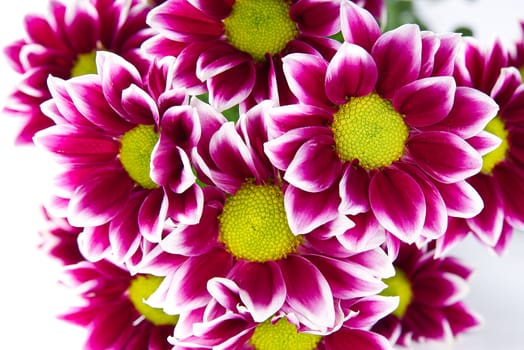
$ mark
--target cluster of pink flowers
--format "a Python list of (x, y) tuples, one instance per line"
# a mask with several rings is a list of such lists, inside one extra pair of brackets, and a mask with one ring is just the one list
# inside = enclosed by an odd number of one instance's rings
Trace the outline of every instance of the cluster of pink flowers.
[(512, 231), (524, 229), (524, 96), (520, 67), (524, 65), (524, 39), (511, 52), (495, 39), (490, 47), (453, 33), (434, 33), (409, 23), (384, 33), (381, 29), (386, 10), (383, 0), (100, 0), (72, 1), (50, 0), (48, 16), (31, 15), (26, 18), (27, 37), (11, 44), (3, 50), (21, 79), (2, 112), (25, 120), (18, 142), (35, 145), (52, 156), (58, 166), (51, 196), (42, 204), (49, 225), (42, 229), (42, 249), (65, 264), (63, 283), (77, 292), (84, 301), (59, 316), (87, 329), (86, 349), (99, 350), (221, 349), (384, 350), (428, 340), (447, 341), (479, 325), (481, 319), (463, 303), (472, 270), (447, 253), (469, 234), (500, 255), (511, 242)]

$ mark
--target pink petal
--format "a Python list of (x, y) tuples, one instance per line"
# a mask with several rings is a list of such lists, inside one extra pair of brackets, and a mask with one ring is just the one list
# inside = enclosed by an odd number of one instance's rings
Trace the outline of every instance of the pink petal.
[(238, 261), (235, 267), (231, 272), (230, 276), (236, 281), (240, 289), (239, 292), (240, 298), (249, 311), (255, 322), (262, 322), (268, 319), (273, 315), (277, 313), (284, 303), (286, 296), (286, 288), (280, 267), (273, 261), (268, 261), (264, 263), (248, 262), (243, 263)]
[(421, 56), (422, 44), (420, 31), (418, 26), (413, 24), (405, 24), (400, 27), (385, 33), (378, 38), (372, 49), (372, 54), (379, 70), (379, 78), (377, 84), (377, 89), (378, 93), (387, 97), (391, 97), (395, 90), (413, 81), (418, 77), (421, 65)]
[(379, 224), (372, 212), (366, 213), (351, 217), (352, 220), (355, 226), (347, 230), (341, 235), (337, 235), (337, 240), (349, 251), (357, 253), (376, 248), (385, 242), (385, 233), (383, 228)]
[(287, 290), (286, 302), (295, 313), (304, 325), (312, 327), (314, 329), (325, 329), (333, 326), (335, 321), (335, 313), (332, 294), (328, 283), (319, 270), (311, 263), (302, 257), (294, 255), (290, 255), (285, 259), (278, 262), (282, 272), (283, 277), (285, 281)]
[[(250, 62), (245, 62), (234, 67), (224, 72), (210, 78), (207, 82), (207, 86), (209, 90), (209, 103), (220, 111), (222, 111), (232, 107), (238, 104), (247, 98), (252, 91), (255, 83), (255, 70), (254, 65)], [(241, 79), (238, 77), (244, 77)]]
[(269, 117), (267, 121), (270, 135), (274, 137), (279, 137), (289, 131), (300, 128), (319, 126), (331, 123), (333, 120), (333, 112), (324, 108), (320, 108), (315, 106), (295, 104), (291, 105), (274, 107), (268, 110), (267, 113)]
[(167, 218), (168, 206), (168, 202), (163, 190), (158, 188), (150, 191), (144, 199), (137, 214), (139, 230), (144, 238), (151, 242), (157, 243), (161, 240), (165, 222)]
[(431, 78), (420, 79), (404, 86), (397, 91), (392, 100), (395, 110), (405, 116), (405, 122), (409, 125), (415, 127), (422, 127), (434, 124), (445, 118), (451, 110), (454, 102), (456, 84), (452, 77), (429, 77)]
[(382, 226), (400, 239), (408, 243), (414, 242), (418, 237), (423, 227), (426, 211), (426, 205), (423, 191), (415, 180), (405, 172), (397, 169), (390, 168), (386, 168), (381, 171), (376, 173), (371, 179), (369, 190), (369, 198), (371, 207), (377, 219)]
[(204, 201), (202, 189), (196, 184), (194, 184), (184, 192), (179, 194), (166, 191), (166, 193), (170, 205), (168, 215), (174, 220), (180, 223), (189, 224), (194, 224), (198, 222), (202, 214)]
[(100, 226), (87, 227), (79, 234), (78, 239), (78, 246), (80, 251), (84, 257), (90, 261), (99, 261), (103, 259), (108, 256), (111, 252), (109, 238), (109, 225), (108, 224)]
[(358, 350), (392, 350), (392, 346), (386, 338), (376, 333), (370, 331), (357, 329), (343, 328), (325, 337), (324, 341), (326, 350), (347, 350), (348, 344), (351, 344), (351, 349)]
[(369, 175), (366, 170), (361, 167), (347, 164), (345, 168), (339, 183), (339, 193), (341, 200), (339, 211), (344, 214), (353, 215), (369, 211), (370, 207), (368, 196), (368, 191), (370, 179)]
[(473, 137), (468, 139), (467, 142), (474, 148), (483, 156), (498, 148), (502, 141), (500, 138), (491, 133), (486, 131), (483, 131)]
[[(88, 52), (95, 48), (97, 41), (100, 36), (100, 23), (98, 14), (95, 8), (91, 3), (85, 2), (79, 2), (66, 7), (65, 22), (66, 26), (65, 31), (68, 37), (68, 41), (74, 48), (78, 52)], [(83, 40), (77, 40), (80, 36)]]
[(345, 322), (345, 326), (353, 328), (368, 328), (373, 326), (378, 321), (392, 312), (398, 307), (399, 301), (398, 297), (387, 297), (379, 295), (375, 295), (360, 299), (355, 305), (351, 305), (351, 309), (359, 312), (355, 316), (350, 318)]
[(411, 136), (407, 144), (409, 155), (414, 159), (418, 166), (428, 174), (439, 182), (448, 183), (456, 182), (472, 176), (478, 173), (482, 166), (482, 159), (479, 153), (465, 141), (457, 135), (448, 132), (434, 131), (430, 131)]
[(327, 135), (320, 135), (310, 139), (301, 145), (294, 156), (285, 173), (284, 179), (294, 186), (304, 191), (317, 193), (325, 190), (332, 186), (340, 174), (342, 164), (335, 151), (333, 138)]
[(517, 168), (505, 163), (497, 165), (493, 170), (493, 174), (497, 180), (500, 186), (501, 192), (504, 202), (504, 206), (506, 219), (511, 225), (520, 229), (524, 229), (524, 212), (521, 201), (524, 195), (524, 174)]
[(469, 179), (468, 182), (472, 185), (482, 198), (484, 203), (484, 208), (479, 214), (467, 220), (468, 225), (483, 242), (490, 246), (494, 246), (498, 241), (502, 233), (504, 221), (504, 208), (503, 201), (500, 194), (500, 190), (498, 185), (491, 176), (478, 175)]
[(203, 12), (207, 15), (214, 18), (221, 19), (225, 18), (230, 14), (232, 1), (228, 0), (188, 0), (188, 2), (198, 9)]
[(336, 218), (338, 214), (339, 196), (335, 185), (325, 191), (317, 193), (311, 193), (303, 191), (293, 186), (289, 185), (284, 194), (284, 203), (288, 219), (288, 223), (291, 230), (295, 235), (307, 233), (320, 226)]
[(334, 298), (349, 299), (373, 295), (382, 291), (387, 286), (381, 281), (372, 275), (368, 270), (353, 262), (336, 259), (320, 255), (307, 255), (306, 258), (313, 263), (326, 279), (329, 284)]
[(473, 328), (480, 326), (483, 323), (480, 317), (469, 310), (464, 304), (459, 302), (446, 308), (444, 311), (449, 322), (453, 335), (461, 334)]
[(106, 169), (102, 169), (97, 173), (92, 174), (90, 181), (78, 187), (72, 197), (68, 207), (68, 217), (72, 225), (82, 227), (96, 226), (107, 222), (119, 213), (125, 204), (134, 185), (133, 181), (128, 177), (124, 170)]
[(282, 58), (284, 72), (290, 89), (302, 104), (324, 107), (332, 105), (324, 91), (324, 84), (328, 63), (323, 58), (313, 55), (298, 53), (293, 53)]
[(125, 119), (134, 124), (156, 124), (156, 125), (160, 124), (160, 120), (159, 111), (156, 103), (148, 93), (141, 88), (134, 84), (132, 84), (122, 91), (122, 99), (121, 104), (123, 109), (126, 113)]
[(427, 271), (417, 274), (416, 280), (413, 284), (413, 293), (419, 297), (420, 297), (424, 304), (437, 307), (449, 306), (463, 299), (468, 291), (468, 285), (463, 279), (456, 275), (449, 273), (438, 271)]
[(376, 20), (371, 14), (352, 2), (344, 1), (341, 5), (340, 19), (341, 23), (341, 30), (345, 41), (351, 43), (358, 45), (362, 47), (370, 53), (372, 47), (381, 34), (380, 28)]
[(340, 30), (338, 21), (339, 7), (337, 2), (329, 2), (314, 0), (307, 0), (293, 3), (290, 9), (289, 14), (292, 20), (296, 22), (298, 28), (301, 33), (317, 36), (329, 36), (335, 34)]
[(198, 57), (196, 64), (196, 76), (202, 81), (208, 80), (212, 77), (216, 76), (242, 64), (249, 63), (252, 59), (249, 55), (244, 53), (224, 42), (217, 42), (212, 45), (210, 44), (206, 50)]
[(325, 88), (327, 97), (335, 104), (342, 105), (346, 103), (350, 97), (364, 96), (374, 91), (378, 75), (377, 67), (371, 55), (361, 47), (353, 44), (344, 43), (339, 49), (328, 65), (325, 80)]
[(466, 218), (470, 218), (479, 214), (483, 208), (484, 204), (482, 199), (476, 190), (466, 181), (460, 181), (456, 183), (448, 184), (435, 183), (446, 205), (448, 211), (448, 215), (455, 217)]
[(170, 302), (166, 303), (165, 312), (169, 314), (178, 314), (203, 306), (208, 303), (211, 297), (207, 291), (207, 281), (214, 277), (224, 277), (230, 269), (232, 262), (232, 258), (230, 254), (222, 250), (217, 249), (206, 254), (198, 256), (191, 257), (177, 269), (172, 278), (166, 298)]

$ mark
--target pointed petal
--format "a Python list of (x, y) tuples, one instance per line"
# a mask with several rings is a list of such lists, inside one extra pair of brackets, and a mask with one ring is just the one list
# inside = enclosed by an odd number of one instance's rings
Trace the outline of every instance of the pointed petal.
[(370, 53), (372, 47), (381, 34), (380, 28), (375, 18), (371, 14), (352, 2), (345, 1), (341, 3), (341, 7), (340, 17), (342, 34), (345, 41), (351, 43), (358, 45), (362, 47)]
[(344, 214), (355, 215), (369, 211), (370, 207), (368, 196), (368, 192), (370, 179), (369, 175), (366, 170), (358, 166), (352, 166), (351, 164), (347, 164), (339, 183), (339, 193), (341, 200), (339, 211)]
[(255, 84), (255, 70), (254, 65), (250, 62), (245, 62), (234, 67), (215, 76), (209, 78), (207, 82), (207, 86), (209, 90), (209, 103), (220, 111), (223, 111), (240, 103), (246, 99), (252, 91)]
[(455, 217), (468, 218), (478, 215), (483, 208), (484, 204), (482, 198), (474, 188), (466, 181), (458, 181), (460, 182), (450, 184), (434, 183), (438, 188), (440, 193), (446, 204), (448, 215)]

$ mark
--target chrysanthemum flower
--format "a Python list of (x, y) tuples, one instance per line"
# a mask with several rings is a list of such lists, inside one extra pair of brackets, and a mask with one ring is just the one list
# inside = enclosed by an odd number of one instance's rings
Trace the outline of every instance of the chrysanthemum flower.
[(469, 141), (482, 151), (482, 167), (480, 172), (467, 180), (481, 196), (484, 202), (484, 208), (478, 215), (464, 220), (456, 219), (451, 230), (438, 240), (439, 254), (443, 254), (452, 246), (461, 240), (471, 231), (481, 242), (494, 249), (497, 253), (502, 253), (509, 242), (514, 228), (524, 229), (524, 209), (521, 202), (524, 197), (524, 120), (524, 88), (518, 68), (510, 66), (508, 53), (498, 39), (484, 47), (473, 38), (466, 38), (464, 42), (464, 50), (457, 60), (455, 74), (458, 85), (476, 88), (490, 95), (499, 106), (498, 114), (486, 125), (483, 132)]
[(98, 75), (86, 75), (65, 81), (58, 78), (50, 78), (49, 85), (53, 98), (42, 105), (43, 111), (58, 124), (39, 132), (35, 137), (35, 143), (50, 152), (60, 164), (54, 196), (46, 207), (58, 216), (67, 217), (72, 225), (85, 228), (80, 237), (81, 250), (89, 260), (100, 259), (110, 249), (119, 261), (131, 257), (144, 239), (157, 243), (161, 238), (164, 222), (169, 218), (177, 222), (193, 223), (199, 220), (203, 203), (202, 191), (195, 181), (188, 155), (200, 137), (199, 122), (192, 107), (186, 104), (187, 98), (182, 92), (169, 89), (166, 79), (173, 60), (153, 63), (147, 78), (143, 78), (135, 67), (117, 55), (101, 51), (97, 57)]
[(80, 251), (77, 244), (78, 237), (82, 230), (82, 228), (71, 226), (66, 218), (56, 217), (52, 215), (42, 206), (42, 213), (45, 220), (45, 225), (38, 231), (40, 240), (38, 245), (39, 249), (48, 255), (58, 260), (65, 265), (70, 265), (85, 260)]
[(420, 249), (413, 245), (402, 244), (394, 264), (396, 272), (395, 276), (385, 280), (389, 287), (381, 294), (391, 296), (400, 296), (399, 306), (392, 313), (381, 320), (371, 329), (386, 336), (394, 343), (402, 345), (409, 345), (411, 341), (422, 342), (428, 340), (432, 340), (445, 342), (479, 325), (480, 321), (479, 317), (472, 313), (462, 301), (468, 290), (467, 281), (472, 271), (455, 258), (449, 257), (435, 259), (434, 250), (426, 247)]
[(97, 72), (94, 60), (96, 51), (105, 50), (117, 53), (139, 67), (147, 69), (147, 61), (143, 52), (139, 50), (141, 43), (147, 38), (151, 36), (152, 30), (146, 25), (145, 20), (149, 8), (141, 4), (139, 0), (99, 0), (77, 1), (50, 0), (48, 15), (27, 15), (25, 19), (26, 37), (16, 41), (4, 48), (4, 53), (13, 69), (23, 75), (21, 80), (6, 102), (3, 114), (22, 117), (23, 126), (18, 136), (17, 143), (31, 143), (33, 135), (38, 131), (52, 125), (53, 121), (41, 112), (40, 104), (51, 97), (47, 84), (47, 77), (51, 75), (65, 79), (74, 76)]
[[(466, 141), (480, 133), (496, 112), (497, 106), (486, 94), (468, 87), (457, 87), (452, 76), (455, 38), (420, 31), (418, 26), (407, 24), (381, 35), (377, 22), (369, 13), (348, 1), (342, 5), (341, 19), (344, 42), (331, 61), (313, 55), (294, 53), (283, 58), (283, 68), (290, 87), (299, 100), (299, 104), (277, 107), (270, 111), (271, 138), (264, 148), (273, 165), (285, 172), (284, 177), (295, 196), (289, 207), (301, 207), (304, 212), (315, 213), (317, 203), (337, 203), (339, 212), (353, 215), (371, 211), (382, 226), (400, 240), (411, 243), (421, 238), (436, 238), (445, 232), (448, 216), (471, 217), (482, 209), (480, 197), (464, 180), (480, 171), (482, 164), (480, 153)], [(320, 208), (327, 215), (331, 205)], [(333, 199), (333, 192), (339, 199)]]
[[(291, 97), (281, 73), (281, 56), (289, 52), (308, 52), (331, 57), (339, 43), (326, 37), (340, 32), (339, 17), (340, 0), (318, 1), (272, 0), (203, 1), (181, 0), (169, 0), (153, 10), (148, 17), (148, 24), (160, 33), (146, 42), (144, 47), (147, 52), (157, 56), (173, 55), (178, 57), (178, 62), (175, 72), (175, 78), (178, 83), (190, 88), (197, 94), (209, 91), (210, 103), (221, 111), (245, 101), (248, 97), (258, 102), (269, 98), (286, 104)], [(383, 14), (384, 4), (382, 0), (369, 1), (358, 1), (364, 6), (369, 5), (378, 17)]]
[(87, 336), (84, 348), (91, 350), (123, 349), (130, 350), (166, 350), (172, 348), (167, 339), (173, 332), (174, 326), (178, 320), (178, 316), (165, 314), (162, 310), (152, 308), (144, 302), (162, 281), (161, 277), (145, 274), (140, 274), (132, 276), (125, 270), (105, 260), (94, 263), (85, 261), (67, 267), (62, 282), (80, 297), (80, 305), (74, 307), (58, 317), (64, 320), (83, 327), (87, 330)]
[[(195, 99), (203, 130), (201, 140), (193, 154), (202, 182), (214, 185), (206, 188), (206, 200), (200, 223), (192, 225), (177, 225), (160, 243), (159, 248), (171, 254), (189, 257), (179, 268), (167, 271), (165, 280), (148, 301), (156, 307), (162, 307), (169, 313), (182, 314), (205, 305), (210, 299), (205, 285), (211, 277), (224, 277), (239, 285), (241, 298), (256, 322), (263, 322), (281, 309), (294, 314), (298, 322), (312, 329), (325, 332), (336, 327), (338, 316), (335, 299), (349, 299), (377, 294), (385, 287), (378, 278), (394, 273), (389, 258), (379, 247), (356, 255), (339, 246), (338, 251), (328, 254), (317, 248), (307, 235), (291, 233), (290, 220), (314, 220), (309, 216), (298, 212), (286, 213), (285, 206), (288, 186), (281, 181), (277, 170), (271, 166), (263, 153), (263, 143), (268, 139), (262, 111), (268, 106), (261, 104), (241, 115), (237, 125), (227, 121), (210, 106)], [(321, 225), (318, 231), (333, 235), (346, 230), (353, 225), (344, 215)], [(334, 204), (317, 202), (318, 207)]]
[(338, 304), (339, 311), (344, 317), (338, 320), (339, 325), (335, 331), (325, 335), (321, 335), (298, 324), (293, 314), (280, 313), (263, 322), (255, 320), (242, 300), (241, 289), (237, 284), (228, 279), (214, 278), (208, 282), (208, 289), (213, 298), (211, 302), (204, 308), (196, 310), (189, 314), (182, 316), (170, 341), (175, 345), (174, 349), (210, 349), (215, 348), (265, 350), (295, 349), (300, 350), (335, 350), (348, 348), (364, 350), (377, 350), (392, 349), (391, 344), (382, 336), (367, 330), (378, 320), (393, 311), (398, 303), (397, 298), (377, 296), (353, 300), (343, 304)]

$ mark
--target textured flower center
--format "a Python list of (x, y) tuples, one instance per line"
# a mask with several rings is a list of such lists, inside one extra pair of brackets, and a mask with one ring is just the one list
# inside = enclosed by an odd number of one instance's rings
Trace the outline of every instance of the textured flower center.
[(157, 188), (158, 186), (150, 177), (150, 164), (152, 151), (159, 137), (152, 125), (139, 125), (124, 134), (121, 139), (120, 160), (124, 168), (132, 179), (138, 184), (144, 188), (149, 189)]
[(219, 218), (220, 230), (220, 240), (235, 257), (257, 262), (262, 262), (281, 259), (294, 252), (303, 239), (299, 236), (294, 236), (289, 228), (285, 211), (283, 195), (279, 187), (272, 185), (255, 185), (251, 183), (244, 183), (236, 193), (226, 199), (222, 213)]
[(297, 328), (285, 318), (281, 318), (273, 325), (270, 320), (265, 321), (257, 326), (250, 340), (251, 345), (257, 350), (279, 350), (283, 349), (290, 350), (312, 350), (316, 348), (322, 337), (318, 335), (297, 332)]
[(379, 294), (386, 296), (399, 296), (399, 304), (397, 308), (393, 311), (393, 315), (397, 316), (398, 318), (402, 318), (405, 314), (413, 298), (413, 294), (410, 281), (406, 275), (402, 270), (395, 269), (396, 273), (393, 277), (383, 280), (389, 286)]
[(97, 50), (90, 51), (92, 52), (78, 54), (75, 62), (71, 71), (71, 77), (75, 77), (87, 74), (97, 74), (96, 57)]
[(491, 174), (492, 170), (497, 164), (505, 159), (507, 151), (509, 147), (508, 138), (508, 132), (505, 127), (505, 124), (498, 115), (489, 122), (485, 128), (485, 130), (499, 137), (502, 141), (500, 145), (497, 148), (483, 156), (483, 162), (481, 172), (485, 174)]
[(128, 290), (129, 298), (136, 309), (139, 313), (156, 326), (167, 325), (175, 325), (178, 321), (179, 315), (168, 315), (161, 309), (152, 307), (143, 302), (146, 300), (154, 293), (161, 283), (164, 278), (151, 275), (138, 275), (132, 280)]
[(295, 24), (291, 19), (289, 15), (290, 1), (282, 0), (236, 0), (233, 5), (231, 14), (224, 20), (225, 32), (227, 38), (232, 45), (241, 51), (249, 53), (256, 61), (263, 61), (266, 53), (273, 55), (282, 51), (290, 40), (294, 39), (299, 34)]
[(350, 161), (358, 159), (360, 166), (369, 169), (381, 168), (388, 165), (397, 160), (404, 154), (405, 144), (408, 137), (409, 130), (404, 121), (402, 115), (395, 111), (390, 101), (382, 98), (377, 93), (372, 93), (366, 96), (351, 98), (346, 104), (342, 105), (334, 115), (334, 120), (331, 127), (333, 131), (338, 155), (343, 161)]

